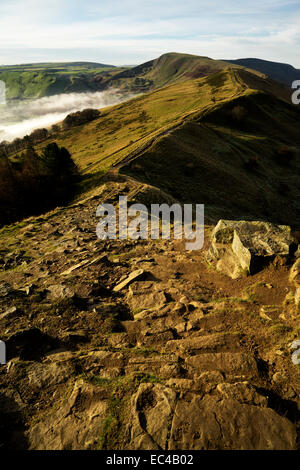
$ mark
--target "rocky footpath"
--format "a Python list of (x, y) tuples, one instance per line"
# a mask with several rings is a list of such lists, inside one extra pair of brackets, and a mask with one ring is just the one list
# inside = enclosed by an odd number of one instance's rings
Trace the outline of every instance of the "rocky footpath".
[[(11, 449), (299, 449), (299, 366), (292, 361), (292, 343), (300, 338), (299, 309), (299, 250), (289, 228), (274, 228), (265, 224), (255, 228), (255, 233), (261, 233), (260, 245), (245, 239), (240, 229), (218, 237), (219, 230), (229, 223), (220, 222), (219, 228), (206, 227), (206, 245), (202, 251), (185, 251), (184, 242), (172, 240), (122, 240), (99, 241), (96, 236), (96, 209), (100, 202), (116, 202), (120, 193), (136, 199), (146, 189), (130, 181), (116, 182), (102, 185), (88, 198), (75, 204), (3, 229), (0, 235), (0, 338), (7, 343), (8, 364), (0, 366), (0, 446)], [(237, 261), (240, 253), (247, 255), (241, 244), (252, 253), (261, 249), (267, 231), (274, 254), (265, 249), (266, 259), (245, 274), (244, 265)], [(207, 261), (217, 247), (220, 253), (214, 260), (224, 260), (217, 244), (221, 242), (224, 256), (234, 258), (233, 271), (228, 272)], [(241, 248), (232, 252), (233, 233), (240, 236), (234, 245)]]

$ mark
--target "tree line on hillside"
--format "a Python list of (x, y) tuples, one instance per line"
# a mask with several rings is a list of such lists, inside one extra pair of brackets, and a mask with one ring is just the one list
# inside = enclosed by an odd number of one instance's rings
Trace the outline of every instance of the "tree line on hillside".
[(10, 142), (4, 141), (0, 142), (0, 156), (2, 155), (6, 156), (22, 151), (26, 150), (29, 146), (33, 146), (46, 140), (46, 139), (55, 135), (62, 129), (66, 130), (71, 128), (75, 126), (81, 125), (89, 122), (95, 119), (100, 116), (100, 112), (96, 109), (89, 108), (83, 110), (68, 114), (64, 120), (62, 121), (62, 125), (56, 124), (52, 125), (51, 129), (42, 128), (34, 130), (32, 133), (22, 138), (17, 138)]
[(89, 109), (85, 109), (82, 111), (78, 111), (70, 114), (66, 116), (66, 117), (62, 123), (63, 128), (66, 129), (87, 123), (99, 117), (100, 116), (100, 112), (96, 109), (92, 109), (88, 108)]
[(27, 216), (36, 214), (50, 209), (68, 201), (74, 192), (79, 176), (78, 170), (68, 150), (63, 147), (59, 147), (55, 142), (47, 145), (39, 155), (32, 146), (28, 147), (21, 155), (17, 162), (13, 162), (5, 155), (0, 155), (0, 225), (7, 224)]

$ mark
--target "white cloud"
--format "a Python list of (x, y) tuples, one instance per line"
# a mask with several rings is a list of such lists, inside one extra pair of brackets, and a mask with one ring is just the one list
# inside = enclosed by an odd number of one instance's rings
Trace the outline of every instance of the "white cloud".
[(67, 114), (87, 108), (94, 108), (98, 109), (115, 104), (119, 103), (133, 96), (133, 95), (125, 95), (114, 89), (110, 89), (102, 92), (75, 93), (55, 95), (49, 97), (45, 97), (27, 102), (9, 103), (5, 106), (1, 106), (0, 125), (0, 142), (4, 140), (12, 140), (17, 137), (22, 137), (35, 129), (40, 128), (47, 127), (64, 119)]
[(177, 0), (114, 0), (110, 1), (88, 0), (84, 2), (77, 0), (67, 0), (63, 2), (56, 0), (13, 0), (9, 3), (0, 5), (1, 28), (0, 33), (0, 63), (12, 63), (42, 60), (91, 60), (118, 64), (127, 63), (136, 63), (153, 58), (164, 52), (172, 50), (212, 56), (229, 58), (233, 57), (258, 56), (272, 60), (291, 62), (296, 66), (300, 66), (299, 52), (300, 48), (300, 9), (299, 0), (267, 0), (263, 2), (256, 0), (243, 2), (214, 0), (188, 0), (184, 2)]

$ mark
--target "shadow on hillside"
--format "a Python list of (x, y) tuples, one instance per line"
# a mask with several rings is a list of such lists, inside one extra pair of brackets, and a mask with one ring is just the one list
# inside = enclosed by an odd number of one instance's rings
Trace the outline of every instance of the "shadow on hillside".
[(285, 399), (272, 390), (265, 389), (260, 387), (257, 391), (268, 398), (268, 406), (281, 416), (282, 416), (290, 420), (291, 422), (296, 423), (300, 420), (300, 411), (298, 407), (296, 402), (291, 400)]
[(30, 328), (24, 330), (18, 331), (11, 336), (6, 342), (8, 354), (8, 360), (9, 360), (15, 357), (20, 357), (21, 360), (39, 360), (46, 353), (52, 350), (60, 347), (60, 341), (56, 338), (54, 338), (38, 329), (39, 328)]
[(29, 445), (26, 435), (26, 430), (21, 410), (19, 404), (12, 398), (0, 392), (0, 450), (24, 450), (28, 449)]

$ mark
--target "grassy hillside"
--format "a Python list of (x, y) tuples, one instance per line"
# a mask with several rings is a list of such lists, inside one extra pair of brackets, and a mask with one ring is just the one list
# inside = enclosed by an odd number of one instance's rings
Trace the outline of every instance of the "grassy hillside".
[(179, 124), (185, 119), (191, 119), (195, 113), (203, 112), (218, 102), (226, 101), (241, 92), (241, 85), (236, 81), (232, 79), (232, 71), (228, 70), (215, 75), (168, 86), (112, 107), (101, 110), (101, 117), (86, 125), (67, 130), (62, 130), (54, 139), (66, 146), (71, 152), (76, 162), (85, 173), (91, 173), (99, 171), (107, 171), (110, 167), (149, 143), (152, 139)]
[[(172, 132), (159, 139), (143, 152), (120, 168), (121, 173), (126, 174), (141, 182), (155, 186), (179, 201), (186, 203), (204, 203), (207, 221), (216, 222), (219, 218), (240, 219), (258, 219), (274, 221), (278, 223), (289, 224), (299, 228), (300, 224), (299, 203), (300, 140), (299, 135), (299, 114), (283, 102), (278, 102), (266, 94), (254, 91), (228, 102), (199, 118), (188, 120)], [(244, 123), (235, 122), (231, 117), (231, 110), (239, 105), (248, 111)], [(285, 161), (284, 149), (292, 155), (291, 161)]]
[(229, 60), (225, 60), (225, 62), (249, 68), (260, 72), (267, 75), (273, 79), (285, 84), (290, 88), (293, 81), (300, 79), (300, 70), (295, 68), (288, 64), (274, 62), (253, 58), (244, 58), (246, 59)]
[(220, 218), (243, 219), (255, 218), (300, 226), (300, 207), (299, 179), (300, 163), (299, 108), (289, 105), (289, 93), (271, 80), (258, 77), (244, 70), (240, 71), (228, 69), (203, 80), (193, 82), (211, 87), (211, 100), (199, 107), (197, 111), (186, 116), (179, 126), (157, 139), (150, 146), (120, 164), (120, 171), (144, 183), (154, 185), (174, 198), (186, 203), (196, 203), (200, 201), (205, 204), (207, 218), (215, 221)]
[(45, 70), (55, 72), (68, 73), (84, 71), (88, 71), (96, 69), (107, 69), (116, 68), (112, 65), (110, 65), (92, 62), (46, 62), (44, 63), (32, 63), (13, 65), (1, 66), (0, 69), (2, 71), (15, 71), (19, 72), (30, 71), (41, 71)]
[(121, 69), (111, 66), (102, 64), (78, 62), (72, 63), (59, 63), (31, 64), (0, 67), (0, 80), (5, 81), (7, 92), (7, 99), (18, 99), (37, 98), (61, 93), (95, 91), (103, 88), (102, 82), (110, 78)]
[[(167, 53), (156, 59), (135, 67), (119, 68), (101, 64), (76, 62), (72, 63), (32, 64), (4, 67), (0, 67), (0, 79), (6, 82), (8, 99), (25, 98), (34, 98), (61, 93), (91, 91), (101, 90), (112, 87), (135, 93), (142, 93), (159, 88), (163, 86), (182, 82), (192, 79), (204, 77), (222, 70), (229, 66), (226, 62), (218, 61), (208, 58), (188, 54), (172, 53)], [(241, 69), (240, 65), (235, 67)]]
[[(214, 219), (225, 216), (267, 218), (281, 222), (293, 221), (295, 225), (299, 224), (299, 191), (298, 186), (300, 135), (299, 130), (299, 109), (289, 104), (289, 95), (286, 89), (268, 79), (263, 79), (250, 72), (228, 68), (213, 75), (168, 86), (118, 105), (102, 110), (101, 116), (91, 123), (67, 130), (62, 130), (56, 135), (44, 142), (42, 146), (53, 140), (68, 148), (84, 175), (83, 191), (96, 184), (100, 177), (109, 171), (120, 171), (142, 182), (158, 187), (175, 198), (185, 202), (202, 202), (206, 204), (207, 215)], [(236, 108), (241, 111), (235, 115)]]
[(167, 53), (154, 60), (148, 62), (121, 72), (115, 75), (112, 80), (108, 81), (108, 84), (116, 86), (122, 89), (140, 92), (148, 91), (152, 89), (156, 89), (169, 84), (178, 83), (194, 78), (198, 78), (212, 74), (224, 69), (228, 66), (225, 62), (214, 60), (207, 57), (203, 57), (194, 55), (178, 53)]
[(158, 58), (134, 67), (117, 67), (89, 62), (53, 63), (27, 64), (23, 65), (5, 66), (0, 67), (0, 79), (6, 82), (8, 99), (36, 98), (60, 93), (94, 91), (102, 90), (111, 87), (136, 93), (143, 93), (165, 86), (207, 76), (218, 72), (227, 68), (229, 62), (238, 70), (248, 69), (255, 70), (257, 76), (263, 77), (267, 75), (273, 79), (290, 86), (292, 81), (300, 78), (300, 72), (289, 65), (265, 61), (257, 59), (240, 59), (235, 61), (220, 61), (194, 55), (178, 53), (167, 53)]
[(172, 53), (167, 53), (156, 59), (135, 67), (119, 68), (101, 64), (79, 62), (69, 63), (52, 63), (32, 64), (0, 67), (0, 79), (6, 82), (8, 99), (25, 98), (35, 98), (59, 93), (76, 91), (77, 92), (99, 90), (112, 87), (136, 93), (140, 93), (161, 87), (168, 84), (177, 83), (194, 78), (199, 78), (219, 71), (227, 67), (226, 62), (216, 61), (209, 58), (186, 54)]

